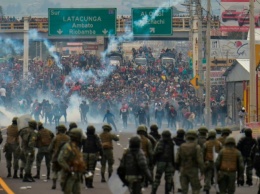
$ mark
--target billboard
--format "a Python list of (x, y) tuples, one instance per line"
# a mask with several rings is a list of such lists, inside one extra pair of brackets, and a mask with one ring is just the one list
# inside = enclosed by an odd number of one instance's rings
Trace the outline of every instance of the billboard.
[[(221, 19), (221, 31), (234, 32), (247, 32), (249, 29), (249, 18), (250, 14), (249, 7), (249, 0), (221, 0), (221, 11), (220, 15)], [(255, 3), (254, 15), (255, 21), (255, 26), (258, 27), (260, 26), (260, 5), (259, 3)]]
[[(211, 85), (225, 85), (225, 77), (223, 77), (224, 71), (210, 71), (210, 81)], [(206, 72), (204, 72), (204, 78), (206, 78)], [(206, 85), (206, 79), (204, 84)]]
[(249, 41), (247, 40), (224, 40), (212, 39), (211, 42), (210, 58), (216, 58), (235, 59), (248, 59), (250, 58), (250, 54)]

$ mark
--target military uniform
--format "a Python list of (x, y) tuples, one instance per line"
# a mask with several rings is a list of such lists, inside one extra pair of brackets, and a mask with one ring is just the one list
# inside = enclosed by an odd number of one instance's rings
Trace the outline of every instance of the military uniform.
[[(141, 140), (141, 148), (144, 153), (147, 160), (147, 163), (149, 167), (150, 171), (153, 171), (153, 147), (151, 142), (146, 136), (147, 132), (146, 131), (146, 127), (145, 125), (142, 125), (138, 126), (137, 130), (137, 134), (140, 136)], [(144, 180), (144, 186), (147, 187), (148, 185), (148, 184), (147, 180)]]
[(141, 194), (142, 192), (142, 187), (141, 182), (142, 184), (142, 179), (144, 178), (148, 179), (152, 184), (153, 180), (151, 175), (143, 152), (140, 148), (140, 141), (141, 143), (140, 137), (136, 136), (133, 136), (129, 141), (129, 149), (127, 149), (123, 155), (123, 156), (120, 163), (120, 167), (123, 167), (125, 170), (125, 179), (130, 192), (130, 194)]
[(198, 130), (198, 143), (201, 147), (202, 149), (204, 144), (207, 140), (207, 137), (208, 129), (205, 127), (200, 127)]
[(37, 155), (36, 158), (37, 173), (35, 177), (34, 175), (34, 178), (40, 178), (40, 173), (41, 163), (44, 157), (45, 157), (45, 161), (47, 169), (47, 179), (50, 179), (50, 170), (51, 154), (48, 148), (54, 137), (54, 134), (49, 130), (43, 127), (43, 124), (40, 122), (38, 122), (38, 126), (37, 141), (36, 146), (38, 149)]
[[(177, 130), (177, 134), (174, 138), (173, 136), (173, 140), (175, 145), (175, 154), (176, 154), (179, 148), (182, 144), (186, 142), (184, 138), (185, 134), (185, 130), (183, 129), (179, 129)], [(181, 192), (181, 190), (182, 192), (179, 178), (179, 174), (178, 172), (174, 174), (174, 178), (175, 186), (176, 187), (178, 192)]]
[(153, 135), (153, 138), (157, 141), (159, 141), (161, 137), (161, 136), (158, 132), (158, 126), (156, 124), (152, 124), (150, 127), (150, 133), (149, 133), (152, 137)]
[(114, 159), (113, 152), (113, 145), (112, 141), (119, 141), (119, 137), (114, 134), (113, 134), (110, 132), (112, 129), (110, 125), (106, 124), (102, 126), (103, 130), (104, 131), (100, 134), (101, 144), (102, 142), (103, 155), (101, 161), (101, 174), (102, 178), (101, 182), (105, 182), (105, 176), (104, 176), (106, 169), (106, 163), (108, 163), (108, 174), (109, 178), (112, 174), (113, 170)]
[(17, 124), (17, 117), (14, 117), (12, 121), (12, 125), (8, 126), (6, 130), (7, 132), (7, 138), (4, 147), (5, 156), (7, 165), (8, 173), (7, 177), (11, 177), (12, 157), (13, 159), (13, 167), (14, 171), (13, 178), (18, 178), (17, 173), (17, 172), (19, 168), (19, 156), (20, 152), (19, 141), (19, 134)]
[[(227, 194), (225, 193), (234, 194), (235, 192), (236, 171), (237, 172), (243, 172), (244, 168), (242, 155), (241, 155), (240, 151), (236, 149), (235, 144), (235, 139), (231, 137), (228, 137), (225, 141), (225, 145), (224, 147), (220, 152), (217, 158), (216, 163), (216, 167), (218, 171), (218, 183), (220, 191), (220, 194)], [(242, 174), (237, 175), (240, 177), (241, 175)]]
[(221, 132), (221, 138), (220, 136), (217, 140), (221, 142), (222, 145), (225, 145), (225, 142), (226, 138), (233, 132), (228, 128), (223, 128)]
[(56, 189), (56, 182), (58, 178), (58, 173), (61, 169), (59, 164), (58, 163), (58, 153), (60, 150), (62, 145), (63, 145), (70, 140), (70, 137), (67, 135), (65, 133), (67, 129), (66, 128), (64, 125), (60, 125), (55, 128), (58, 130), (57, 136), (53, 138), (51, 143), (49, 147), (49, 150), (52, 156), (52, 176), (53, 182), (52, 189)]
[[(250, 153), (250, 157), (253, 162), (254, 170), (255, 168), (255, 173), (258, 178), (260, 178), (260, 165), (259, 161), (260, 153), (260, 137), (257, 137), (257, 142), (252, 148)], [(257, 194), (260, 194), (260, 184), (258, 181), (258, 190)]]
[(35, 120), (30, 120), (29, 123), (28, 121), (29, 127), (24, 128), (19, 131), (19, 134), (22, 140), (21, 149), (22, 154), (23, 156), (22, 158), (23, 162), (25, 165), (24, 170), (25, 168), (25, 174), (23, 178), (23, 181), (26, 182), (32, 182), (35, 180), (32, 178), (31, 171), (32, 167), (35, 157), (35, 150), (37, 135), (38, 134), (33, 131), (37, 128), (37, 124)]
[(101, 141), (97, 134), (96, 135), (95, 130), (94, 126), (91, 125), (87, 127), (87, 134), (86, 132), (87, 138), (82, 141), (83, 153), (84, 159), (86, 166), (86, 171), (92, 174), (88, 177), (85, 178), (85, 183), (88, 188), (93, 188), (93, 181), (96, 165), (97, 162), (99, 158), (99, 156), (102, 156), (103, 154), (102, 146)]
[[(1, 129), (0, 132), (0, 145), (2, 143), (3, 139)], [(1, 151), (0, 153), (0, 161), (1, 159)]]
[(157, 144), (154, 151), (154, 160), (156, 164), (156, 173), (155, 180), (152, 187), (152, 194), (156, 194), (157, 188), (159, 187), (161, 178), (164, 172), (165, 174), (165, 194), (169, 194), (173, 187), (174, 164), (174, 144), (171, 138), (171, 134), (170, 131), (166, 130), (162, 132), (162, 138)]
[(69, 135), (71, 139), (69, 142), (68, 142), (62, 147), (60, 152), (58, 156), (58, 162), (62, 169), (61, 172), (61, 178), (60, 182), (62, 190), (64, 194), (80, 194), (81, 192), (80, 183), (82, 175), (85, 171), (85, 163), (83, 159), (83, 156), (78, 146), (81, 141), (82, 137), (82, 131), (79, 129), (75, 128), (70, 131)]
[(188, 194), (189, 184), (191, 184), (193, 194), (199, 194), (201, 187), (200, 181), (198, 175), (199, 177), (199, 169), (201, 174), (205, 173), (204, 172), (204, 165), (202, 153), (200, 146), (198, 145), (196, 141), (197, 137), (197, 133), (193, 130), (191, 130), (186, 133), (185, 138), (186, 136), (186, 143), (183, 143), (180, 147), (177, 153), (176, 160), (176, 164), (180, 171), (180, 180), (183, 194)]
[(222, 147), (222, 144), (217, 140), (216, 139), (216, 132), (212, 130), (212, 131), (209, 132), (208, 136), (209, 140), (207, 140), (204, 144), (203, 149), (203, 153), (205, 164), (205, 177), (204, 184), (205, 182), (204, 189), (206, 192), (208, 194), (211, 186), (211, 180), (213, 176), (214, 168), (214, 156), (213, 149), (215, 149), (215, 153), (219, 153)]
[[(245, 137), (242, 137), (239, 141), (237, 147), (237, 148), (241, 153), (243, 157), (244, 163), (245, 166), (246, 164), (246, 175), (247, 179), (246, 184), (250, 186), (253, 185), (252, 180), (253, 171), (252, 173), (253, 167), (252, 160), (250, 156), (250, 151), (254, 145), (256, 145), (257, 142), (256, 141), (252, 136), (252, 131), (250, 128), (246, 128), (244, 131), (245, 133)], [(241, 179), (239, 183), (239, 184), (243, 185), (244, 183), (244, 175), (241, 175)]]

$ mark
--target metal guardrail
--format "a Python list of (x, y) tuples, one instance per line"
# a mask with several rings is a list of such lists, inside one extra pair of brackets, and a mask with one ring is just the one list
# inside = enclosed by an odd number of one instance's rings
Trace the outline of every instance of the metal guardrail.
[[(190, 21), (190, 17), (173, 17), (172, 22), (174, 31), (189, 31), (191, 28)], [(23, 30), (24, 26), (24, 22), (15, 21), (17, 22), (0, 22), (0, 30), (5, 31), (5, 32), (12, 31)], [(122, 18), (118, 18), (117, 21), (117, 32), (122, 32), (131, 31), (132, 25), (132, 23), (131, 18), (125, 18), (127, 19)], [(47, 32), (48, 30), (48, 22), (30, 22), (29, 25), (29, 29), (38, 29), (38, 31)], [(216, 21), (212, 20), (212, 28), (219, 28), (220, 26), (220, 21)], [(203, 19), (202, 23), (202, 27), (206, 29), (206, 25), (207, 21)]]

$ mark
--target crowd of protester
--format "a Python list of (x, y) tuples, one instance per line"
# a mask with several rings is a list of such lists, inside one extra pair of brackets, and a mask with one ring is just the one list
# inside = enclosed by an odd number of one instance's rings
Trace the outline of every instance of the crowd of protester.
[[(31, 114), (44, 116), (43, 111), (48, 106), (49, 111), (53, 111), (52, 115), (62, 115), (61, 111), (57, 113), (58, 108), (62, 102), (69, 106), (71, 96), (76, 95), (83, 99), (87, 99), (89, 106), (89, 115), (104, 115), (107, 108), (118, 117), (121, 105), (127, 105), (129, 117), (135, 118), (139, 117), (138, 113), (140, 108), (145, 108), (145, 115), (153, 118), (157, 115), (154, 121), (166, 120), (170, 126), (169, 118), (173, 115), (173, 129), (178, 121), (186, 128), (192, 128), (195, 123), (203, 124), (204, 100), (196, 97), (195, 91), (189, 81), (193, 77), (192, 73), (192, 69), (188, 63), (182, 60), (183, 54), (174, 49), (161, 49), (161, 55), (171, 53), (177, 63), (171, 64), (162, 64), (160, 57), (150, 61), (146, 66), (135, 66), (132, 60), (124, 60), (122, 65), (118, 66), (111, 66), (95, 55), (89, 54), (81, 54), (64, 57), (60, 57), (59, 65), (51, 56), (44, 60), (34, 60), (29, 62), (29, 72), (27, 81), (23, 80), (22, 61), (12, 58), (0, 64), (0, 81), (1, 103), (5, 105), (10, 111), (21, 113), (30, 111)], [(212, 115), (220, 115), (215, 118), (222, 118), (226, 113), (226, 106), (224, 100), (224, 90), (223, 86), (212, 86)], [(137, 49), (133, 49), (133, 58), (138, 54), (145, 56), (149, 58), (153, 57), (152, 48), (144, 46)], [(159, 104), (163, 110), (164, 115), (158, 114)], [(217, 125), (219, 122), (214, 119), (212, 124)], [(5, 92), (1, 92), (1, 88), (5, 90)], [(35, 103), (36, 98), (40, 102)], [(140, 124), (137, 120), (135, 124)], [(170, 114), (175, 111), (176, 114)]]

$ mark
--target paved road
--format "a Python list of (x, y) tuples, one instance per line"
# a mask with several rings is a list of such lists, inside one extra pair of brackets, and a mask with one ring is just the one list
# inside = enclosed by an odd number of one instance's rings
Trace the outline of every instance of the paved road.
[[(51, 180), (46, 181), (46, 170), (43, 164), (42, 165), (41, 179), (36, 181), (35, 183), (24, 183), (19, 179), (6, 178), (7, 174), (5, 164), (6, 166), (5, 158), (2, 152), (2, 159), (0, 165), (0, 176), (2, 177), (0, 180), (0, 194), (8, 193), (9, 194), (15, 193), (20, 194), (45, 194), (48, 192), (49, 194), (62, 193), (59, 187), (55, 190), (51, 190), (51, 184), (52, 184)], [(100, 174), (100, 164), (98, 163), (94, 181), (94, 189), (86, 189), (82, 183), (82, 193), (104, 194), (104, 193), (108, 194), (112, 193), (109, 188), (108, 183), (101, 183), (100, 180), (101, 179)], [(127, 134), (126, 132), (120, 133), (120, 144), (114, 144), (115, 156), (115, 161), (114, 170), (118, 165), (119, 161), (118, 158), (122, 156), (123, 148), (127, 147), (128, 143), (128, 138), (132, 136), (132, 133), (129, 133), (129, 129)], [(236, 194), (243, 194), (248, 193), (252, 194), (257, 193), (256, 179), (254, 179), (254, 186), (250, 187), (245, 186), (236, 189)], [(160, 187), (157, 193), (164, 193), (164, 180), (162, 177), (162, 182)], [(151, 192), (151, 186), (142, 193), (147, 194)], [(112, 187), (116, 186), (121, 183), (116, 182), (112, 182)], [(37, 173), (35, 165), (33, 169), (33, 174)], [(216, 193), (212, 187), (211, 193)], [(99, 130), (102, 124), (98, 124)], [(236, 131), (233, 135), (237, 135)], [(9, 186), (10, 190), (7, 190)], [(5, 131), (2, 132), (5, 134)], [(6, 187), (5, 185), (6, 182)], [(113, 193), (116, 194), (118, 193)]]

